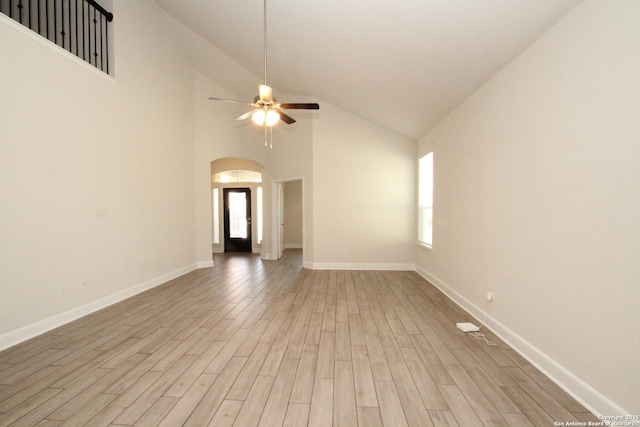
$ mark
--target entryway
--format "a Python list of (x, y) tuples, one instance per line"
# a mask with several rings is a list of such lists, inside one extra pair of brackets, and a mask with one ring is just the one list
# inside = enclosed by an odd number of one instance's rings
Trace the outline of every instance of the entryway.
[(225, 252), (252, 252), (251, 213), (251, 192), (250, 188), (226, 188), (223, 190), (224, 206), (224, 244)]

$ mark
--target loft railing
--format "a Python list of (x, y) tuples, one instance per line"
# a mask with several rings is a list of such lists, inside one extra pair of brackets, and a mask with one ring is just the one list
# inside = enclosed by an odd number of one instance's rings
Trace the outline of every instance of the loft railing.
[(113, 19), (113, 15), (93, 0), (0, 0), (0, 12), (4, 14), (104, 72), (109, 74), (109, 24)]

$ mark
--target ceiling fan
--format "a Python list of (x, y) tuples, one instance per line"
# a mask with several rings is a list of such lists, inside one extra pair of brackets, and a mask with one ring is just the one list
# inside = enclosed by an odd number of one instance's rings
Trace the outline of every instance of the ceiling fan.
[(244, 120), (251, 117), (253, 122), (265, 128), (265, 144), (266, 140), (267, 129), (275, 125), (281, 120), (287, 124), (291, 124), (297, 121), (285, 113), (281, 110), (296, 109), (300, 109), (319, 110), (319, 103), (279, 103), (273, 96), (273, 91), (271, 87), (267, 85), (267, 17), (266, 0), (264, 2), (264, 84), (259, 84), (258, 89), (258, 95), (250, 102), (213, 97), (209, 97), (210, 100), (246, 104), (254, 109), (237, 117), (236, 120)]

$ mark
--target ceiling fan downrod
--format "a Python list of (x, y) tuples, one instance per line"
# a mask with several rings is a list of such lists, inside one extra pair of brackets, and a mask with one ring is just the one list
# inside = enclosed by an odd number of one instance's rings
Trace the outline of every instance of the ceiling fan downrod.
[(264, 51), (264, 85), (267, 86), (267, 1), (263, 0), (263, 29)]
[[(258, 125), (264, 127), (265, 131), (265, 145), (268, 145), (267, 140), (267, 136), (271, 136), (272, 128), (275, 124), (281, 121), (289, 125), (297, 121), (281, 110), (294, 109), (318, 110), (320, 106), (316, 103), (279, 103), (273, 96), (273, 92), (271, 87), (267, 85), (268, 46), (267, 7), (267, 0), (263, 0), (263, 28), (264, 50), (264, 84), (258, 84), (258, 95), (254, 98), (253, 102), (246, 102), (237, 100), (221, 98), (209, 97), (210, 100), (246, 104), (254, 108), (253, 110), (240, 115), (235, 120), (244, 120), (250, 117)], [(270, 128), (268, 133), (266, 128)]]

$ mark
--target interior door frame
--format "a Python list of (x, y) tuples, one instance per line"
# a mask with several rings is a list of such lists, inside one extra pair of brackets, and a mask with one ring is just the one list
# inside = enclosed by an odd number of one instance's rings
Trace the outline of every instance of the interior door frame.
[(306, 202), (305, 181), (305, 177), (293, 177), (293, 178), (275, 181), (272, 182), (272, 189), (273, 193), (271, 199), (273, 204), (272, 209), (273, 216), (272, 219), (272, 229), (273, 235), (272, 244), (273, 256), (276, 260), (282, 258), (285, 247), (284, 240), (284, 224), (285, 220), (284, 215), (284, 186), (287, 182), (300, 181), (302, 185), (302, 199), (301, 203), (302, 217), (302, 246), (303, 252), (305, 247), (307, 239), (305, 237), (307, 231), (305, 226), (306, 222)]
[(278, 211), (277, 220), (278, 233), (277, 234), (277, 258), (280, 259), (283, 257), (284, 247), (284, 182), (277, 182), (277, 207)]

